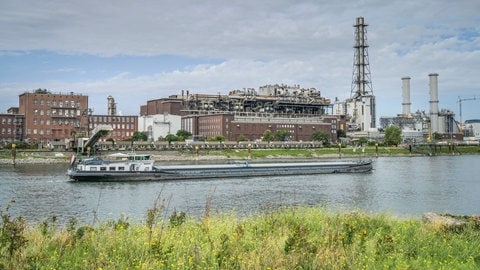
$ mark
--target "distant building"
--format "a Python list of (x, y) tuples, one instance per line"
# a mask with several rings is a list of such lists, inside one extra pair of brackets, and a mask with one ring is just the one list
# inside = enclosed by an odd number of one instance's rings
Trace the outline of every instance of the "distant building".
[(160, 137), (164, 138), (170, 134), (176, 134), (181, 128), (181, 116), (177, 115), (170, 114), (166, 112), (162, 114), (149, 115), (145, 115), (138, 117), (138, 132), (144, 132), (147, 134), (149, 141), (157, 141)]
[(157, 115), (167, 113), (173, 115), (181, 115), (183, 108), (183, 102), (182, 98), (175, 96), (170, 96), (172, 97), (152, 100), (147, 101), (147, 104), (140, 107), (140, 115), (142, 116), (153, 115)]
[(24, 116), (18, 113), (18, 107), (13, 107), (8, 110), (6, 114), (0, 114), (0, 147), (3, 147), (10, 143), (17, 141), (23, 141), (24, 133)]
[(345, 129), (345, 121), (341, 122), (338, 116), (329, 114), (333, 107), (330, 100), (321, 96), (319, 91), (314, 88), (302, 88), (298, 85), (290, 86), (282, 84), (260, 86), (258, 92), (252, 88), (230, 91), (228, 95), (214, 94), (191, 94), (187, 91), (182, 91), (182, 95), (173, 95), (168, 98), (147, 101), (147, 105), (141, 106), (141, 113), (139, 131), (146, 131), (153, 140), (158, 139), (158, 134), (174, 134), (180, 129), (188, 131), (196, 137), (208, 137), (222, 136), (229, 140), (234, 141), (240, 138), (246, 138), (250, 140), (259, 140), (265, 131), (269, 130), (273, 133), (279, 130), (287, 130), (291, 134), (289, 140), (296, 141), (310, 141), (312, 134), (316, 131), (321, 131), (330, 135), (332, 143), (337, 141), (337, 129)]
[(464, 136), (467, 137), (468, 137), (469, 140), (475, 140), (480, 141), (480, 119), (472, 119), (470, 120), (466, 120), (464, 124), (463, 131)]
[(63, 144), (75, 133), (80, 132), (87, 127), (87, 120), (86, 113), (88, 109), (88, 96), (79, 94), (69, 93), (52, 93), (46, 90), (38, 89), (32, 92), (25, 92), (19, 96), (19, 106), (18, 113), (24, 116), (24, 140), (30, 143), (37, 143), (44, 146), (60, 143)]
[(110, 138), (116, 141), (119, 140), (125, 140), (130, 139), (137, 130), (138, 124), (138, 116), (134, 116), (132, 115), (128, 116), (110, 115), (91, 115), (89, 117), (88, 126), (90, 131), (99, 125), (111, 125), (114, 130), (100, 140), (104, 141)]
[(227, 141), (234, 141), (238, 140), (242, 137), (252, 141), (261, 140), (263, 135), (266, 130), (270, 130), (274, 134), (278, 131), (285, 130), (290, 133), (288, 140), (293, 141), (311, 141), (312, 134), (318, 131), (328, 134), (332, 143), (337, 143), (337, 130), (345, 125), (345, 121), (341, 121), (335, 116), (313, 116), (299, 115), (295, 116), (262, 114), (252, 113), (226, 113), (198, 115), (190, 115), (182, 117), (182, 129), (186, 130), (200, 137), (208, 138), (218, 136), (224, 136)]

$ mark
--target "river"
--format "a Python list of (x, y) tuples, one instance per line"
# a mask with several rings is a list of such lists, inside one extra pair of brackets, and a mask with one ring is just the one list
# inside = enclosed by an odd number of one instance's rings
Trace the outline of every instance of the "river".
[(9, 211), (12, 215), (21, 216), (30, 222), (38, 222), (55, 216), (60, 223), (65, 223), (74, 218), (82, 223), (93, 223), (98, 221), (115, 220), (123, 216), (131, 220), (144, 220), (147, 210), (158, 200), (158, 206), (164, 207), (164, 214), (167, 218), (174, 210), (186, 212), (189, 216), (202, 217), (206, 212), (213, 213), (234, 211), (241, 216), (285, 206), (300, 205), (323, 206), (336, 211), (362, 210), (366, 212), (389, 213), (395, 216), (420, 217), (424, 212), (435, 212), (462, 215), (480, 215), (480, 155), (413, 157), (380, 157), (374, 160), (374, 172), (362, 174), (336, 174), (272, 177), (234, 178), (222, 179), (116, 183), (82, 183), (69, 181), (66, 175), (67, 164), (34, 164), (0, 165), (0, 208), (3, 212), (11, 200), (15, 201)]

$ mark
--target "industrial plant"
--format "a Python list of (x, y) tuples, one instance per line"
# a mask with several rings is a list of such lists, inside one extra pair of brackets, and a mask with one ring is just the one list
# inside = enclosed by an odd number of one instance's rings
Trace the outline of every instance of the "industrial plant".
[(458, 123), (455, 119), (455, 114), (451, 110), (445, 109), (439, 110), (438, 77), (437, 73), (428, 74), (429, 78), (429, 84), (430, 108), (428, 113), (421, 111), (411, 112), (410, 87), (410, 77), (405, 77), (401, 78), (402, 82), (402, 113), (394, 117), (380, 117), (380, 125), (383, 129), (390, 125), (396, 125), (402, 128), (402, 131), (404, 140), (412, 142), (430, 142), (434, 139), (433, 136), (437, 136), (437, 139), (454, 140), (464, 140)]
[(140, 116), (133, 115), (125, 116), (117, 113), (117, 104), (113, 96), (107, 96), (108, 115), (93, 114), (93, 109), (88, 107), (88, 96), (74, 93), (53, 93), (44, 89), (39, 89), (19, 95), (19, 107), (11, 107), (6, 114), (0, 114), (1, 146), (16, 141), (24, 141), (57, 148), (68, 147), (72, 144), (72, 137), (83, 137), (79, 142), (73, 141), (75, 145), (92, 146), (97, 140), (124, 141), (130, 139), (136, 131), (146, 132), (149, 142), (159, 141), (180, 130), (188, 131), (197, 139), (221, 137), (227, 141), (236, 141), (263, 142), (265, 133), (285, 132), (285, 142), (312, 142), (312, 135), (316, 133), (327, 134), (329, 143), (339, 143), (343, 135), (353, 139), (362, 137), (374, 141), (381, 141), (383, 135), (381, 131), (389, 126), (394, 125), (401, 127), (404, 142), (413, 143), (428, 143), (441, 140), (461, 141), (466, 137), (474, 141), (480, 140), (480, 120), (468, 120), (462, 123), (462, 102), (477, 98), (459, 98), (460, 114), (460, 121), (455, 121), (455, 114), (450, 109), (439, 109), (438, 73), (429, 73), (429, 111), (421, 110), (411, 112), (410, 85), (410, 77), (401, 77), (402, 113), (392, 117), (381, 117), (377, 126), (376, 99), (373, 91), (369, 60), (367, 33), (367, 25), (363, 17), (357, 17), (354, 24), (354, 46), (353, 69), (350, 93), (350, 97), (345, 100), (336, 99), (332, 104), (331, 99), (322, 96), (320, 91), (313, 87), (301, 87), (300, 85), (270, 84), (254, 88), (233, 89), (226, 94), (195, 93), (182, 89), (180, 94), (148, 101), (140, 107)]

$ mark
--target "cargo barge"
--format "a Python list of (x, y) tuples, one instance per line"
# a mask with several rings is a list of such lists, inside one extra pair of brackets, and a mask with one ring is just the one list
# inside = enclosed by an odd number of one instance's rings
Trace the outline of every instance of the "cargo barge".
[(76, 181), (151, 181), (216, 178), (235, 177), (281, 176), (286, 175), (299, 175), (320, 174), (343, 173), (363, 173), (372, 171), (373, 167), (371, 160), (348, 161), (325, 161), (303, 162), (251, 163), (246, 161), (230, 162), (223, 164), (193, 165), (168, 165), (156, 166), (149, 155), (143, 155), (133, 154), (120, 161), (109, 161), (97, 157), (84, 159), (75, 166), (68, 170), (67, 174), (71, 180)]

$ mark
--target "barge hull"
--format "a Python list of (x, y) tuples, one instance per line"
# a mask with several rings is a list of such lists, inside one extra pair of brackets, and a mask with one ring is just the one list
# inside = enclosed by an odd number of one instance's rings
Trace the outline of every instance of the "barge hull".
[(81, 181), (105, 182), (110, 181), (114, 182), (121, 181), (158, 181), (196, 179), (206, 179), (232, 177), (248, 177), (271, 176), (307, 175), (320, 174), (345, 173), (363, 173), (372, 171), (372, 161), (362, 161), (360, 162), (321, 162), (299, 163), (251, 164), (245, 163), (219, 165), (189, 165), (167, 166), (156, 167), (154, 171), (144, 171), (106, 172), (102, 173), (95, 171), (81, 171), (71, 170), (68, 174), (72, 180)]

